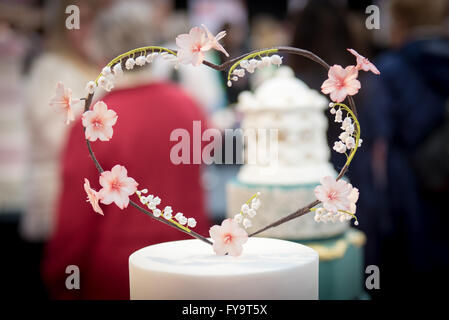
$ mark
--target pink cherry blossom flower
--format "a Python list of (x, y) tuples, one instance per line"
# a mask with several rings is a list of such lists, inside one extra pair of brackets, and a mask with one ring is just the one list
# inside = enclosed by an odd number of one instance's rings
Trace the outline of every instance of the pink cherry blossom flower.
[(226, 56), (227, 57), (229, 57), (229, 55), (222, 45), (217, 41), (221, 40), (224, 37), (226, 36), (226, 31), (222, 31), (220, 32), (215, 36), (213, 36), (213, 35), (203, 23), (202, 26), (203, 27), (205, 31), (209, 42), (212, 48), (216, 49), (215, 50), (223, 52)]
[(213, 246), (215, 253), (219, 255), (223, 255), (228, 254), (232, 256), (238, 256), (242, 253), (243, 247), (242, 245), (248, 241), (248, 235), (245, 230), (241, 228), (235, 220), (228, 218), (222, 222), (221, 226), (215, 225), (209, 229), (209, 233), (211, 237), (214, 241)]
[(86, 111), (82, 116), (82, 125), (86, 128), (85, 133), (85, 138), (91, 141), (95, 141), (98, 139), (102, 141), (107, 141), (111, 139), (113, 134), (112, 126), (116, 123), (118, 117), (115, 111), (108, 109), (106, 104), (100, 100), (94, 105), (93, 110)]
[(102, 188), (98, 193), (100, 198), (101, 203), (106, 204), (111, 204), (113, 201), (121, 210), (127, 207), (129, 203), (129, 196), (136, 192), (138, 184), (133, 178), (127, 176), (127, 171), (125, 167), (120, 165), (116, 165), (109, 171), (104, 171), (100, 176), (99, 181)]
[(346, 182), (341, 180), (337, 181), (333, 178), (329, 176), (321, 178), (321, 185), (317, 186), (314, 190), (315, 195), (323, 204), (323, 206), (327, 211), (336, 213), (339, 210), (350, 211), (351, 203), (349, 197), (353, 189), (351, 185)]
[(379, 75), (380, 73), (379, 71), (374, 64), (370, 62), (367, 58), (359, 54), (356, 50), (352, 49), (347, 49), (349, 52), (355, 56), (357, 61), (357, 66), (355, 67), (359, 70), (370, 71), (374, 73), (375, 74)]
[(98, 194), (95, 190), (90, 188), (90, 184), (88, 179), (85, 178), (84, 188), (87, 194), (88, 200), (87, 198), (87, 202), (90, 202), (94, 211), (102, 215), (104, 215), (104, 214), (101, 208), (98, 203), (99, 199)]
[(328, 72), (328, 79), (324, 81), (321, 87), (321, 91), (325, 94), (330, 94), (331, 100), (335, 102), (341, 102), (345, 99), (347, 95), (354, 95), (357, 93), (361, 86), (360, 82), (357, 80), (358, 72), (357, 68), (353, 66), (348, 66), (344, 69), (339, 65), (333, 65)]
[(207, 36), (206, 32), (200, 27), (195, 27), (190, 30), (189, 34), (182, 34), (176, 37), (176, 43), (179, 48), (177, 55), (179, 62), (186, 64), (190, 63), (196, 66), (200, 65), (204, 59), (204, 52), (210, 50), (212, 46), (210, 41)]
[(58, 82), (56, 86), (56, 91), (55, 96), (53, 96), (50, 102), (50, 106), (55, 107), (59, 111), (66, 112), (67, 116), (66, 125), (75, 120), (73, 110), (73, 105), (74, 105), (81, 101), (78, 99), (72, 99), (72, 90), (69, 88), (65, 88), (62, 82)]

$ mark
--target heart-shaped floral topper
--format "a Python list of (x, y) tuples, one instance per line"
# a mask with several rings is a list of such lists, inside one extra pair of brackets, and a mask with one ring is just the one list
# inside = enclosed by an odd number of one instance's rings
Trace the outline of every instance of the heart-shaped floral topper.
[[(376, 74), (380, 74), (377, 68), (366, 58), (357, 53), (353, 48), (347, 50), (356, 57), (356, 65), (351, 65), (344, 68), (339, 65), (330, 66), (314, 53), (303, 49), (288, 47), (276, 47), (251, 52), (217, 65), (205, 60), (205, 52), (214, 49), (219, 51), (228, 57), (228, 53), (218, 41), (227, 34), (223, 31), (214, 36), (204, 25), (190, 29), (189, 34), (181, 34), (176, 39), (177, 51), (157, 46), (141, 47), (119, 55), (106, 65), (96, 79), (86, 84), (87, 97), (79, 100), (72, 99), (71, 90), (59, 82), (56, 87), (56, 94), (49, 103), (52, 107), (67, 114), (67, 125), (75, 119), (71, 108), (82, 99), (85, 103), (85, 108), (82, 118), (88, 150), (99, 172), (99, 183), (102, 187), (98, 192), (90, 187), (90, 182), (85, 178), (84, 188), (94, 211), (103, 214), (100, 204), (107, 205), (114, 203), (121, 209), (127, 208), (129, 204), (156, 220), (211, 245), (217, 255), (239, 256), (248, 238), (310, 212), (315, 212), (315, 222), (342, 221), (354, 219), (357, 226), (356, 205), (359, 195), (358, 189), (341, 179), (347, 170), (357, 150), (362, 145), (360, 126), (356, 116), (356, 108), (352, 96), (358, 93), (361, 85), (357, 79), (359, 70), (370, 71)], [(245, 229), (252, 227), (251, 219), (255, 217), (261, 204), (260, 193), (256, 193), (244, 204), (234, 218), (224, 220), (220, 226), (213, 226), (208, 233), (213, 241), (191, 230), (198, 224), (194, 218), (185, 217), (181, 211), (174, 214), (173, 208), (167, 204), (162, 210), (158, 208), (162, 201), (158, 196), (149, 193), (147, 189), (137, 190), (138, 183), (132, 178), (127, 176), (126, 168), (118, 164), (109, 171), (104, 171), (93, 153), (90, 141), (109, 141), (113, 136), (113, 128), (118, 118), (117, 114), (101, 101), (96, 102), (91, 110), (91, 105), (95, 91), (98, 86), (110, 92), (114, 86), (114, 79), (121, 76), (127, 70), (143, 66), (161, 57), (173, 63), (175, 69), (180, 64), (205, 65), (216, 70), (223, 71), (227, 70), (227, 85), (231, 87), (233, 82), (256, 70), (272, 65), (281, 66), (283, 58), (280, 53), (300, 55), (322, 65), (328, 72), (328, 79), (323, 82), (320, 90), (325, 94), (329, 94), (332, 101), (329, 105), (331, 114), (335, 115), (335, 122), (340, 123), (343, 131), (339, 136), (339, 140), (334, 143), (333, 150), (346, 155), (347, 161), (336, 178), (328, 176), (321, 178), (321, 183), (314, 191), (317, 199), (292, 213), (248, 235)], [(134, 194), (145, 208), (128, 198)], [(347, 98), (350, 107), (342, 103)]]

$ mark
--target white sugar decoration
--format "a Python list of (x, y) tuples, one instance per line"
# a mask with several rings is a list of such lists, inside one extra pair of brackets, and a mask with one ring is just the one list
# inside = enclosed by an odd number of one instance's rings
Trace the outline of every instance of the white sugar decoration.
[(271, 56), (271, 63), (279, 67), (282, 63), (282, 59), (283, 59), (282, 57), (276, 54), (275, 54)]
[(241, 223), (243, 222), (243, 215), (240, 213), (239, 213), (235, 215), (234, 218), (235, 221), (240, 224)]
[(235, 215), (234, 219), (238, 224), (242, 224), (245, 228), (248, 228), (252, 226), (252, 222), (251, 222), (250, 218), (254, 218), (257, 214), (257, 209), (261, 206), (261, 202), (259, 198), (260, 196), (260, 192), (258, 192), (252, 196), (248, 201), (241, 206), (241, 208), (240, 212)]
[(89, 81), (86, 85), (85, 89), (88, 94), (93, 94), (97, 86), (95, 82), (96, 81)]
[(128, 58), (125, 63), (125, 66), (127, 70), (129, 70), (133, 69), (135, 64), (135, 60), (132, 58)]
[(249, 228), (253, 225), (252, 224), (251, 220), (247, 219), (246, 217), (243, 221), (243, 225), (245, 228)]
[(113, 66), (113, 70), (114, 76), (122, 76), (123, 74), (123, 70), (121, 64), (121, 62), (118, 63)]
[(146, 62), (146, 58), (144, 56), (140, 56), (138, 57), (137, 57), (135, 61), (136, 65), (140, 66), (144, 66)]
[(197, 223), (195, 219), (193, 218), (189, 218), (188, 217), (187, 222), (188, 227), (193, 228), (197, 225)]

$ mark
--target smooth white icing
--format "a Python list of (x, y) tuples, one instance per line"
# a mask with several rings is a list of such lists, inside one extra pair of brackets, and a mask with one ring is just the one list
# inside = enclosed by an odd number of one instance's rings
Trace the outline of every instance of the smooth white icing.
[(215, 255), (211, 246), (198, 240), (188, 240), (168, 242), (146, 247), (135, 252), (129, 257), (130, 289), (130, 299), (318, 299), (318, 253), (311, 248), (292, 242), (275, 239), (253, 237), (248, 239), (241, 256), (237, 257)]

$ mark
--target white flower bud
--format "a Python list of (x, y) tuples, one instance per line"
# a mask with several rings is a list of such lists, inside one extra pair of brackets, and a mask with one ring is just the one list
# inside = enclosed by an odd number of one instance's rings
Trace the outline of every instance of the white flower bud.
[(275, 65), (280, 66), (281, 63), (282, 65), (282, 59), (284, 59), (280, 56), (276, 54), (275, 54), (271, 56), (271, 63)]
[(241, 208), (241, 212), (244, 214), (247, 214), (250, 208), (249, 208), (248, 204), (244, 203), (246, 204), (243, 204)]
[(160, 209), (157, 209), (153, 210), (153, 215), (156, 217), (160, 217), (161, 215), (161, 210)]
[(101, 88), (105, 89), (108, 82), (108, 81), (104, 76), (100, 76), (98, 80), (98, 84)]
[(175, 215), (175, 219), (179, 221), (184, 217), (183, 213), (179, 212)]
[(229, 80), (228, 79), (227, 85), (228, 87), (232, 87), (232, 82)]
[(250, 220), (246, 218), (243, 220), (243, 226), (246, 228), (250, 228), (252, 225), (251, 220)]
[(113, 68), (113, 72), (115, 76), (122, 76), (123, 74), (122, 65), (121, 67), (121, 62), (120, 62), (116, 64), (115, 64)]
[(102, 70), (102, 72), (101, 72), (103, 76), (106, 76), (104, 77), (109, 78), (113, 76), (111, 69), (109, 66), (105, 66)]
[(319, 214), (315, 214), (314, 218), (315, 222), (320, 222), (321, 220), (321, 216)]
[(245, 70), (243, 69), (234, 69), (233, 74), (234, 74), (239, 77), (244, 77), (245, 73)]
[(153, 197), (155, 198), (151, 201), (156, 205), (159, 205), (161, 203), (161, 199), (158, 197)]
[(146, 58), (144, 56), (140, 56), (138, 57), (137, 57), (135, 61), (136, 65), (140, 66), (144, 66), (146, 62)]
[(254, 217), (255, 217), (257, 213), (255, 209), (251, 208), (252, 209), (249, 209), (247, 213), (249, 217), (253, 218)]
[(336, 112), (335, 108), (332, 107), (330, 110), (330, 112), (331, 114), (335, 114)]
[(260, 199), (256, 198), (254, 198), (251, 203), (251, 208), (255, 209), (255, 210), (259, 209), (259, 208), (261, 204), (261, 203)]
[(351, 149), (355, 147), (355, 141), (353, 137), (348, 137), (345, 141), (345, 142), (347, 149)]
[(345, 140), (351, 136), (346, 132), (342, 132), (339, 136), (339, 138), (342, 142), (347, 141)]
[(169, 211), (165, 211), (165, 209), (163, 215), (165, 219), (170, 220), (172, 217), (172, 213)]
[(140, 191), (144, 194), (146, 194), (148, 191), (148, 189), (143, 189)]
[(240, 66), (245, 69), (249, 67), (249, 63), (248, 60), (243, 60), (240, 62)]
[(132, 58), (128, 58), (125, 63), (126, 70), (127, 69), (129, 70), (133, 69), (133, 68), (135, 64), (135, 60)]
[(342, 111), (339, 109), (338, 109), (335, 114), (335, 122), (340, 123), (338, 122), (342, 122)]
[(97, 86), (95, 82), (96, 81), (89, 81), (86, 85), (85, 89), (88, 94), (93, 94)]
[(188, 218), (187, 223), (190, 228), (194, 228), (197, 224), (196, 220), (193, 218)]
[(337, 141), (336, 143), (335, 141), (333, 148), (336, 152), (340, 153), (344, 153), (346, 152), (346, 148), (347, 148), (345, 144), (343, 142), (339, 141)]
[(271, 63), (271, 58), (266, 56), (264, 57), (263, 57), (259, 66), (259, 68), (261, 68), (269, 66)]
[(185, 217), (183, 216), (177, 221), (182, 225), (186, 225), (188, 221), (189, 220)]
[(242, 214), (239, 213), (235, 215), (234, 218), (235, 221), (240, 224), (241, 222), (242, 224), (243, 218)]

